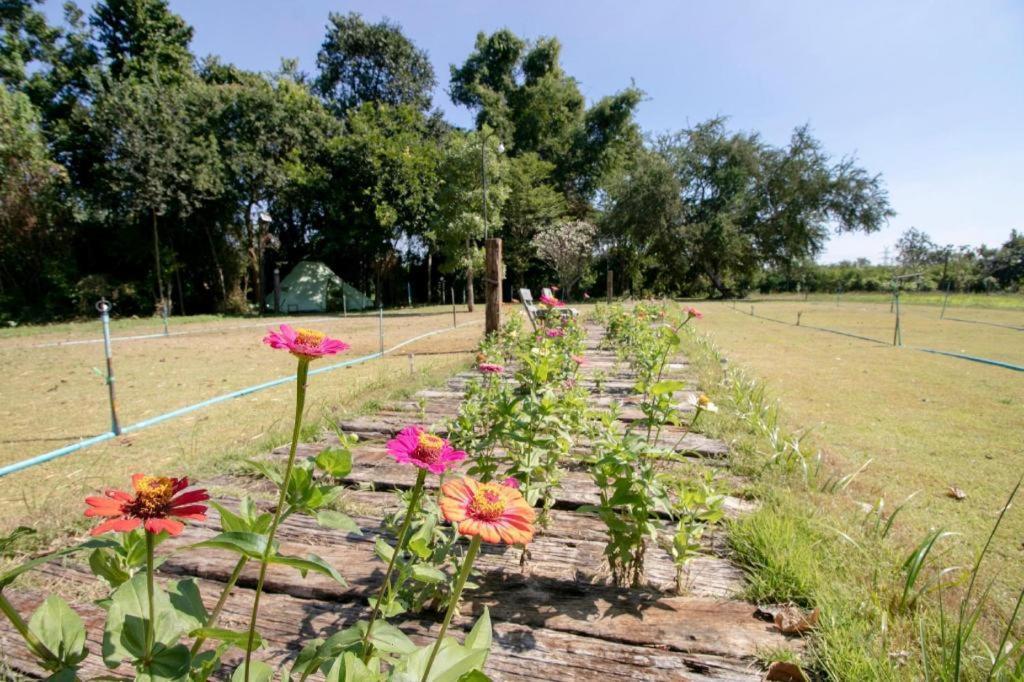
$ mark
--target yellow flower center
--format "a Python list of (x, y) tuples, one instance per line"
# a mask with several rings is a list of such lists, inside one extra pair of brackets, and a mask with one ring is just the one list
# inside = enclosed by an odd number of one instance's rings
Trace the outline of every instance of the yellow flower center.
[(174, 479), (166, 477), (144, 476), (136, 485), (136, 497), (130, 505), (131, 515), (142, 518), (150, 518), (164, 515), (173, 495)]
[(428, 464), (437, 462), (444, 447), (444, 440), (438, 436), (428, 433), (423, 432), (418, 435), (418, 443), (415, 451), (413, 455), (415, 458)]
[(323, 342), (326, 337), (325, 333), (313, 330), (302, 328), (297, 328), (296, 331), (297, 336), (296, 341), (302, 345), (312, 347), (317, 347)]
[(493, 521), (501, 517), (505, 510), (506, 506), (500, 483), (480, 483), (467, 510), (470, 517), (482, 521)]
[(698, 398), (698, 404), (702, 407), (706, 408), (711, 402), (710, 398), (705, 394), (701, 393)]

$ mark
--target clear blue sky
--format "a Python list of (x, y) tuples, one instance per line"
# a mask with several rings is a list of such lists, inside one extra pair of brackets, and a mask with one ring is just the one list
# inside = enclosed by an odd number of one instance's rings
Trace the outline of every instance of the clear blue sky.
[[(501, 2), (490, 0), (361, 0), (333, 3), (322, 0), (171, 0), (171, 7), (195, 27), (194, 53), (215, 54), (246, 69), (275, 71), (282, 57), (298, 58), (301, 69), (312, 73), (329, 11), (358, 11), (372, 21), (386, 16), (402, 25), (405, 33), (431, 56), (440, 82), (434, 102), (457, 124), (470, 125), (470, 113), (452, 105), (446, 94), (450, 63), (461, 63), (472, 48), (476, 33), (506, 27), (527, 38), (556, 35), (563, 44), (563, 63), (591, 101), (629, 85), (631, 79), (649, 95), (637, 114), (642, 127), (651, 133), (677, 129), (715, 115), (728, 115), (734, 127), (759, 130), (770, 142), (784, 144), (792, 127), (807, 122), (833, 155), (854, 153), (869, 170), (884, 174), (897, 216), (879, 235), (833, 238), (823, 260), (831, 261), (862, 256), (878, 261), (906, 227), (924, 228), (938, 243), (996, 244), (1005, 240), (1012, 228), (1024, 229), (1024, 2), (884, 0), (838, 2), (804, 1), (552, 0)], [(48, 12), (57, 14), (60, 2), (47, 0)]]

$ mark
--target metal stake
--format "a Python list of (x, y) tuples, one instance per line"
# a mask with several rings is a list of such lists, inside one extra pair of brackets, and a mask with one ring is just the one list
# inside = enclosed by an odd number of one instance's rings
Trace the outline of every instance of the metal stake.
[(99, 312), (102, 324), (107, 373), (106, 382), (108, 386), (109, 401), (112, 425), (111, 429), (115, 435), (120, 435), (121, 431), (117, 415), (115, 389), (114, 383), (115, 379), (112, 364), (112, 348), (109, 325), (109, 311), (111, 306), (105, 298), (101, 298), (96, 304), (96, 308)]
[(453, 329), (456, 325), (456, 312), (455, 295), (454, 286), (451, 289), (452, 312), (453, 320)]
[(902, 346), (902, 342), (900, 322), (899, 289), (895, 289), (894, 298), (895, 315), (896, 315), (893, 340), (893, 346)]
[(383, 307), (382, 304), (379, 308), (379, 351), (381, 356), (385, 355), (384, 354), (384, 322)]
[(343, 308), (343, 316), (347, 318), (347, 297), (343, 292), (342, 296)]
[(166, 299), (162, 299), (162, 307), (161, 305), (163, 322), (164, 331), (164, 335), (167, 336), (169, 335), (168, 326), (168, 316), (167, 303)]
[(408, 356), (409, 370), (410, 376), (414, 374), (414, 357), (412, 353), (409, 353)]

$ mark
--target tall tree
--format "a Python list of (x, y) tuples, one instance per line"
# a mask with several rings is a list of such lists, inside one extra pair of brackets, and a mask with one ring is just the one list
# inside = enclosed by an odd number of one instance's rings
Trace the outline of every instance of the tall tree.
[(328, 22), (327, 33), (317, 57), (319, 74), (315, 82), (316, 91), (327, 101), (336, 113), (342, 114), (366, 102), (374, 102), (393, 106), (406, 105), (425, 111), (430, 107), (432, 90), (436, 83), (433, 68), (426, 52), (418, 48), (403, 34), (399, 25), (386, 20), (374, 24), (365, 22), (359, 13), (346, 14), (330, 13)]
[[(438, 207), (433, 220), (432, 234), (447, 258), (446, 271), (464, 270), (466, 278), (466, 296), (468, 311), (474, 310), (474, 272), (482, 266), (482, 254), (477, 242), (485, 236), (485, 211), (489, 230), (497, 233), (502, 220), (501, 211), (510, 191), (505, 183), (507, 160), (498, 150), (499, 141), (486, 126), (481, 132), (454, 131), (447, 136), (440, 163), (436, 202)], [(484, 206), (484, 172), (487, 178), (486, 210)]]
[(541, 159), (536, 153), (529, 152), (510, 159), (507, 168), (507, 178), (502, 178), (508, 187), (509, 194), (502, 211), (503, 219), (501, 234), (504, 239), (503, 256), (506, 265), (515, 279), (518, 288), (525, 287), (525, 276), (537, 252), (533, 240), (535, 235), (553, 224), (567, 212), (565, 197), (550, 183), (554, 165)]
[(193, 59), (189, 46), (193, 36), (193, 29), (179, 16), (170, 11), (167, 0), (104, 0), (96, 5), (91, 22), (95, 28), (111, 73), (115, 78), (150, 75), (155, 69), (170, 78), (191, 71)]
[(541, 259), (552, 267), (557, 275), (561, 292), (566, 299), (571, 298), (573, 287), (588, 276), (594, 256), (594, 250), (597, 228), (591, 223), (584, 221), (562, 221), (539, 232), (533, 239)]

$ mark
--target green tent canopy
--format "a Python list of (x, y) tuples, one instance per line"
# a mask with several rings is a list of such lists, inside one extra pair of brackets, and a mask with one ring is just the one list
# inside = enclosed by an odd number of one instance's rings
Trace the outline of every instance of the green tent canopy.
[[(368, 309), (372, 307), (372, 300), (337, 276), (328, 266), (318, 261), (300, 261), (280, 283), (280, 309), (281, 313), (306, 312), (325, 312), (343, 309), (343, 295), (344, 304), (349, 311)], [(272, 291), (266, 298), (265, 304), (272, 310), (274, 305), (274, 295)]]

